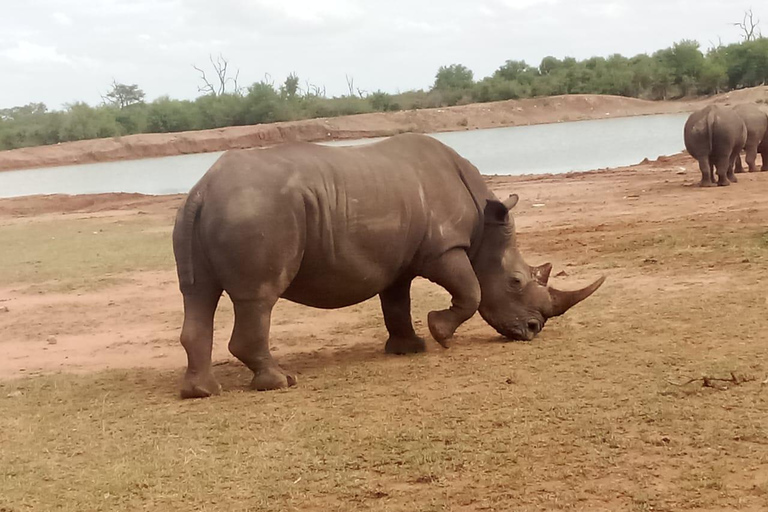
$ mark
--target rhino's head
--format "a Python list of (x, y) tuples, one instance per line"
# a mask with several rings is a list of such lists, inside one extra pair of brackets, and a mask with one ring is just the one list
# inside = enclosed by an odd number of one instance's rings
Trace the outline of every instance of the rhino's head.
[(479, 312), (484, 320), (505, 337), (516, 340), (531, 340), (540, 332), (549, 318), (561, 315), (574, 305), (588, 297), (601, 286), (605, 278), (601, 278), (585, 288), (573, 291), (561, 291), (547, 285), (552, 266), (548, 263), (536, 268), (526, 264), (516, 246), (514, 219), (508, 213), (517, 204), (518, 196), (513, 195), (505, 201), (488, 201), (485, 210), (485, 224), (482, 242), (474, 261), (475, 271), (479, 280), (482, 294)]

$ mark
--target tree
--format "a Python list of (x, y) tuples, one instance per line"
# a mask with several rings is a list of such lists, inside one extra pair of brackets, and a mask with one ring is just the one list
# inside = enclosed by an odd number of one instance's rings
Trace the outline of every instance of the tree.
[(292, 100), (298, 96), (299, 90), (299, 78), (296, 73), (291, 73), (286, 79), (283, 85), (280, 89), (281, 95), (284, 99)]
[(743, 22), (733, 23), (733, 25), (741, 29), (743, 38), (745, 42), (753, 41), (754, 40), (763, 37), (758, 27), (760, 19), (755, 21), (752, 9), (750, 9), (744, 12)]
[(507, 60), (504, 65), (499, 68), (495, 71), (494, 76), (506, 80), (516, 80), (522, 83), (530, 83), (530, 79), (532, 74), (533, 69), (524, 61)]
[(441, 66), (437, 72), (435, 81), (433, 86), (433, 90), (453, 91), (458, 90), (463, 90), (471, 88), (474, 83), (474, 76), (472, 71), (466, 67), (460, 64), (454, 64), (449, 66)]
[(683, 40), (674, 44), (673, 47), (658, 51), (654, 55), (661, 65), (669, 70), (673, 77), (673, 83), (678, 86), (681, 95), (687, 95), (698, 81), (704, 68), (705, 58), (699, 48), (700, 46), (698, 42), (693, 40)]
[(165, 96), (154, 101), (149, 107), (147, 118), (147, 128), (149, 132), (175, 132), (191, 130), (196, 128), (193, 113), (192, 103), (188, 101), (173, 100)]
[(552, 56), (548, 56), (543, 58), (540, 64), (539, 69), (540, 74), (544, 75), (548, 75), (555, 72), (560, 68), (561, 68), (563, 63), (558, 59)]
[(239, 68), (235, 73), (234, 77), (229, 76), (229, 61), (220, 54), (216, 59), (209, 55), (209, 59), (214, 71), (216, 77), (213, 82), (209, 81), (204, 70), (194, 65), (192, 67), (200, 73), (203, 85), (198, 86), (198, 91), (209, 95), (219, 96), (227, 92), (227, 87), (231, 87), (231, 92), (235, 94), (242, 94), (242, 91), (238, 84), (239, 72)]
[(385, 112), (399, 110), (399, 106), (393, 102), (392, 96), (389, 94), (381, 91), (377, 91), (367, 96), (367, 99), (375, 111)]
[(104, 103), (121, 109), (134, 104), (143, 103), (146, 94), (135, 84), (130, 85), (119, 83), (113, 79), (111, 89), (106, 95), (102, 96)]

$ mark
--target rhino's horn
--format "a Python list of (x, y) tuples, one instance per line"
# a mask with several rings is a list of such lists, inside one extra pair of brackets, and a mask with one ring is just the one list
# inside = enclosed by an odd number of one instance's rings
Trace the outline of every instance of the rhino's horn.
[(602, 276), (592, 284), (579, 290), (569, 291), (563, 291), (550, 287), (548, 289), (551, 300), (551, 310), (548, 316), (551, 317), (563, 315), (569, 309), (594, 293), (603, 283), (606, 277)]
[(532, 274), (534, 278), (542, 285), (546, 286), (553, 268), (552, 264), (548, 262), (536, 267), (532, 267)]

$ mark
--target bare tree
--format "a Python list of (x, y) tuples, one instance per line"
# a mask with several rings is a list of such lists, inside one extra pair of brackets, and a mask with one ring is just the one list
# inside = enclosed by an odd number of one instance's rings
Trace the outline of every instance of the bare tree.
[(367, 91), (363, 90), (358, 87), (355, 87), (354, 82), (354, 77), (345, 74), (345, 76), (350, 97), (358, 96), (363, 100), (367, 94)]
[(242, 91), (238, 84), (239, 73), (239, 69), (236, 70), (234, 77), (228, 76), (229, 72), (229, 61), (220, 54), (214, 61), (213, 55), (208, 56), (216, 76), (211, 83), (204, 70), (194, 65), (192, 67), (200, 73), (203, 85), (198, 87), (198, 91), (207, 94), (218, 96), (226, 93), (228, 85), (232, 84), (232, 92), (241, 95)]
[(321, 87), (313, 84), (307, 81), (306, 84), (306, 94), (309, 96), (323, 97), (322, 98), (326, 97), (326, 87), (324, 86)]
[(752, 8), (744, 12), (743, 21), (731, 24), (741, 29), (745, 41), (751, 41), (763, 37), (758, 27), (760, 20), (755, 20)]
[(354, 77), (345, 74), (345, 77), (349, 93), (349, 96), (355, 96)]

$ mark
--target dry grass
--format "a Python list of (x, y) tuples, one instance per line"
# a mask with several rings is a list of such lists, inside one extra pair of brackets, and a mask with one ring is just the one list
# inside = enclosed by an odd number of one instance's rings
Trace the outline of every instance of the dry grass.
[(141, 270), (153, 270), (173, 267), (172, 249), (166, 220), (152, 217), (136, 216), (120, 219), (87, 216), (75, 219), (68, 217), (49, 218), (44, 221), (21, 219), (0, 223), (0, 236), (4, 247), (14, 249), (0, 251), (0, 282), (6, 285), (20, 283), (35, 284), (34, 293), (51, 292), (63, 292), (92, 289), (118, 282), (113, 274)]
[[(618, 222), (598, 230), (545, 231), (536, 238), (536, 252), (564, 260), (581, 246), (573, 271), (591, 275), (601, 268), (611, 277), (599, 293), (564, 317), (550, 322), (534, 343), (499, 343), (478, 319), (472, 319), (450, 351), (436, 350), (414, 357), (387, 357), (380, 351), (384, 336), (376, 301), (355, 307), (355, 322), (330, 334), (341, 337), (355, 331), (371, 340), (349, 349), (284, 356), (280, 362), (300, 374), (300, 386), (284, 392), (258, 393), (244, 391), (248, 372), (236, 363), (215, 367), (226, 391), (222, 396), (202, 401), (180, 401), (175, 397), (180, 371), (115, 371), (86, 376), (51, 376), (0, 383), (0, 510), (232, 510), (409, 510), (581, 510), (590, 511), (765, 510), (768, 506), (768, 387), (759, 384), (768, 374), (765, 219), (755, 215), (734, 227), (693, 219), (628, 228)], [(115, 233), (107, 259), (82, 263), (75, 272), (93, 276), (120, 268), (157, 268), (168, 264), (168, 252), (138, 225), (121, 226)], [(668, 384), (703, 375), (728, 377), (731, 371), (757, 379), (725, 390)], [(23, 255), (4, 256), (4, 276), (37, 280), (20, 267), (38, 251), (30, 247)], [(416, 319), (445, 300), (444, 295), (422, 285), (414, 299)], [(64, 224), (56, 227), (75, 248), (82, 237)], [(289, 315), (281, 314), (279, 328), (290, 327)]]

